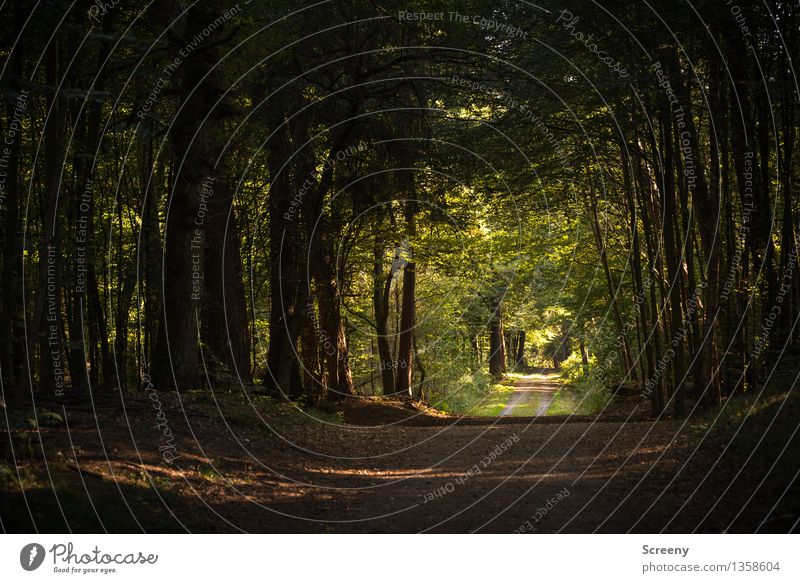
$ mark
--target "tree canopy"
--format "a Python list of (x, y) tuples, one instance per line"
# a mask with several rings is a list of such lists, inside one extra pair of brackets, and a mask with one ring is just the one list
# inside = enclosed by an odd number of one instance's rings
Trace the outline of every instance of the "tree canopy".
[(305, 5), (274, 0), (233, 4), (156, 1), (142, 7), (120, 3), (7, 2), (2, 22), (3, 52), (2, 303), (0, 317), (0, 362), (6, 404), (22, 403), (31, 391), (60, 396), (95, 391), (141, 391), (150, 378), (159, 391), (221, 387), (260, 391), (307, 406), (361, 394), (403, 395), (462, 412), (491, 382), (513, 368), (549, 364), (566, 366), (601, 399), (624, 385), (651, 398), (653, 412), (681, 414), (760, 387), (795, 347), (794, 327), (800, 310), (796, 223), (796, 4), (769, 0), (744, 7), (707, 1), (692, 3), (567, 2), (559, 9), (526, 2), (388, 2), (326, 1)]

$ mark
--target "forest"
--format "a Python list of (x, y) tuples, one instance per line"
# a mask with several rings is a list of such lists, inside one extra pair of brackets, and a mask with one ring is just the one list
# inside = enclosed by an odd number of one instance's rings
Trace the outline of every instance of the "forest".
[(0, 3), (0, 90), (0, 388), (1, 394), (0, 523), (4, 532), (418, 532), (662, 532), (793, 532), (800, 523), (798, 402), (800, 291), (800, 161), (794, 149), (798, 128), (798, 2), (781, 0), (620, 1), (348, 0), (44, 1)]

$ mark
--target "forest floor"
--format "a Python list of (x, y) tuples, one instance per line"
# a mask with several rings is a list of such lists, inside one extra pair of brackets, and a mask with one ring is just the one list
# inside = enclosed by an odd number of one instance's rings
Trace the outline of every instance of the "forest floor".
[(39, 430), (24, 428), (25, 419), (14, 418), (15, 465), (3, 451), (0, 527), (7, 532), (183, 532), (565, 532), (735, 532), (796, 530), (800, 509), (800, 489), (795, 479), (800, 468), (799, 399), (777, 394), (743, 419), (731, 414), (710, 427), (709, 420), (649, 419), (647, 401), (637, 396), (616, 399), (604, 414), (592, 417), (450, 417), (411, 402), (353, 399), (341, 414), (306, 411), (249, 394), (196, 392), (178, 394), (107, 396), (89, 401), (37, 402)]

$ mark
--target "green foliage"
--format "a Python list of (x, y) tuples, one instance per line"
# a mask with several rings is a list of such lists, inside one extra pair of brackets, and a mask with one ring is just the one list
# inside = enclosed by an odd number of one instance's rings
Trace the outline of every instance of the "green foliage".
[(573, 352), (566, 361), (562, 363), (561, 375), (565, 385), (559, 390), (552, 402), (548, 411), (548, 415), (591, 415), (600, 412), (609, 402), (611, 398), (611, 391), (597, 367), (597, 361), (595, 357), (590, 358), (588, 369), (583, 365), (580, 354)]
[(592, 371), (596, 370), (597, 360), (596, 356), (590, 356), (588, 360), (588, 365), (584, 365), (580, 354), (576, 352), (572, 352), (568, 358), (561, 365), (560, 376), (565, 383), (573, 385), (586, 380), (592, 375)]
[(494, 381), (490, 375), (483, 371), (465, 372), (459, 376), (453, 376), (451, 381), (446, 380), (431, 392), (431, 403), (443, 411), (454, 414), (477, 415), (486, 414), (487, 411), (497, 409), (504, 397), (506, 401), (511, 390), (503, 387), (495, 392)]

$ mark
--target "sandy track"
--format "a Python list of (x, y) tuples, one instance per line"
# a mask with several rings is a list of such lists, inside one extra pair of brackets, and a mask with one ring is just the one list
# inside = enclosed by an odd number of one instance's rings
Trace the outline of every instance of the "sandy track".
[(244, 417), (237, 406), (223, 422), (216, 411), (189, 403), (184, 417), (176, 402), (165, 395), (162, 403), (178, 442), (179, 462), (174, 466), (165, 465), (158, 454), (160, 436), (153, 428), (153, 409), (147, 401), (128, 403), (126, 411), (104, 410), (97, 421), (89, 410), (67, 411), (71, 443), (64, 427), (43, 433), (43, 441), (56, 487), (29, 484), (25, 492), (5, 492), (0, 499), (0, 515), (5, 530), (32, 532), (29, 507), (41, 532), (65, 532), (64, 516), (74, 532), (103, 531), (282, 532), (594, 532), (721, 531), (733, 523), (732, 531), (754, 529), (766, 517), (786, 484), (776, 480), (756, 491), (761, 469), (748, 469), (732, 482), (739, 459), (724, 459), (709, 477), (705, 472), (719, 456), (720, 445), (702, 446), (693, 457), (697, 437), (681, 430), (680, 421), (570, 420), (506, 417), (499, 419), (454, 419), (416, 418), (414, 425), (392, 423), (378, 427), (288, 422), (269, 416), (270, 428), (254, 417)]
[(523, 405), (527, 405), (525, 415), (538, 416), (545, 415), (553, 398), (561, 386), (554, 371), (544, 368), (542, 372), (531, 374), (521, 378), (516, 381), (513, 392), (508, 402), (499, 415), (504, 416), (513, 415), (516, 409)]

